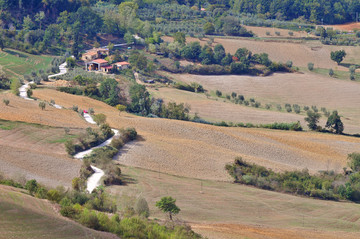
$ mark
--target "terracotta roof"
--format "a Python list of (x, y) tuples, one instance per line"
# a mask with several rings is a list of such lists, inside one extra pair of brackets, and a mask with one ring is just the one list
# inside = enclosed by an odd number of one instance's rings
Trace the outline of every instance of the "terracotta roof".
[(123, 61), (125, 62), (118, 62), (114, 64), (116, 65), (130, 65), (130, 63)]
[(108, 66), (103, 66), (100, 68), (111, 69), (114, 67), (110, 65)]
[(103, 59), (96, 59), (91, 62), (94, 62), (100, 64), (104, 63), (108, 63), (109, 62)]

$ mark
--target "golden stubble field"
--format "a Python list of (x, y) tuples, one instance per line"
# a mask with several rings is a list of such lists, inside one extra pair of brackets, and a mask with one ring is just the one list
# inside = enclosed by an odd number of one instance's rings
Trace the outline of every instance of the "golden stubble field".
[(53, 98), (58, 104), (68, 107), (74, 104), (84, 109), (92, 107), (96, 113), (103, 113), (107, 115), (107, 120), (113, 128), (130, 127), (135, 127), (141, 137), (139, 140), (126, 146), (122, 151), (117, 160), (122, 164), (156, 170), (176, 175), (205, 179), (220, 180), (231, 180), (224, 168), (225, 164), (233, 161), (236, 156), (242, 156), (247, 160), (278, 170), (302, 169), (307, 168), (312, 172), (320, 170), (333, 169), (339, 172), (346, 164), (347, 154), (358, 150), (360, 143), (360, 139), (356, 138), (307, 132), (290, 132), (259, 129), (227, 128), (174, 120), (139, 117), (125, 113), (119, 114), (116, 109), (98, 101), (81, 96), (77, 96), (50, 90), (35, 90), (33, 95), (42, 99)]
[[(197, 82), (210, 91), (220, 90), (225, 94), (230, 94), (233, 92), (244, 95), (246, 99), (253, 97), (264, 105), (269, 102), (274, 106), (281, 103), (283, 107), (285, 103), (294, 104), (298, 104), (303, 107), (305, 105), (310, 106), (315, 105), (320, 110), (321, 107), (325, 107), (329, 110), (338, 110), (343, 117), (343, 122), (345, 126), (345, 132), (352, 133), (360, 133), (360, 85), (358, 82), (339, 80), (326, 77), (310, 73), (276, 73), (268, 77), (254, 76), (238, 76), (234, 75), (214, 76), (206, 76), (182, 74), (172, 74), (171, 76), (176, 80), (188, 83)], [(287, 117), (295, 117), (293, 113), (288, 116), (280, 114), (284, 116), (284, 120), (287, 121)]]
[(130, 205), (140, 196), (145, 198), (149, 204), (151, 217), (163, 219), (167, 216), (155, 207), (155, 203), (163, 196), (171, 196), (177, 199), (176, 203), (181, 209), (179, 215), (175, 217), (186, 221), (191, 225), (192, 229), (211, 239), (268, 238), (281, 238), (285, 239), (292, 238), (300, 239), (317, 238), (359, 238), (360, 232), (360, 222), (359, 218), (360, 212), (358, 205), (354, 203), (338, 202), (318, 200), (286, 194), (257, 189), (252, 187), (224, 182), (190, 179), (132, 167), (122, 167), (122, 173), (135, 181), (125, 186), (110, 186), (106, 190), (115, 196), (120, 207)]

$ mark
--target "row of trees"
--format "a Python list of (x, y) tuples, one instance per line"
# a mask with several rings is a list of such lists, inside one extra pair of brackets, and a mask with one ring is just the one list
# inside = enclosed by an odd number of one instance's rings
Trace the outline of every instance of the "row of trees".
[[(331, 115), (330, 114), (328, 118), (325, 127), (329, 129), (337, 134), (342, 134), (344, 130), (344, 126), (341, 120), (341, 116), (339, 115), (337, 111), (333, 111)], [(309, 129), (312, 130), (320, 131), (323, 129), (318, 125), (321, 114), (315, 111), (309, 110), (307, 112), (307, 117), (305, 117), (305, 120), (308, 124)]]

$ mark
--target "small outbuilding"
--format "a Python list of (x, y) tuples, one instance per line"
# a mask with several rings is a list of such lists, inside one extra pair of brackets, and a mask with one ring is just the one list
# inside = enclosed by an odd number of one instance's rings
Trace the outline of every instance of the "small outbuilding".
[[(103, 67), (104, 68), (105, 68), (109, 66), (108, 61), (107, 61), (103, 59), (95, 59), (95, 60), (85, 63), (86, 69), (88, 71), (101, 71)], [(111, 65), (110, 67), (112, 68)]]
[(130, 65), (130, 63), (123, 61), (124, 62), (120, 62), (114, 63), (114, 66), (119, 70), (128, 69)]

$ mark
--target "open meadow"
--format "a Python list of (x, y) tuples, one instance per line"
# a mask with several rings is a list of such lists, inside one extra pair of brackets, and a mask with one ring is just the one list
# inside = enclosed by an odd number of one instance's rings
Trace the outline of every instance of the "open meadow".
[(0, 52), (0, 64), (7, 75), (11, 77), (14, 76), (20, 76), (25, 74), (29, 74), (33, 71), (37, 71), (41, 69), (46, 69), (51, 66), (51, 62), (53, 58), (52, 56), (44, 55), (33, 55), (15, 50), (11, 49), (6, 49), (1, 51)]
[(360, 210), (357, 204), (310, 199), (286, 194), (273, 192), (236, 184), (180, 177), (132, 167), (122, 167), (123, 174), (132, 180), (127, 186), (112, 186), (107, 188), (108, 192), (116, 196), (119, 207), (131, 206), (137, 197), (142, 196), (148, 201), (152, 217), (163, 219), (167, 216), (155, 208), (155, 203), (164, 195), (170, 195), (177, 199), (176, 203), (182, 209), (176, 218), (187, 221), (196, 232), (202, 233), (210, 239), (271, 238), (358, 238), (360, 234)]
[(0, 222), (0, 239), (19, 238), (29, 239), (46, 238), (60, 238), (64, 239), (67, 238), (71, 239), (78, 238), (87, 238), (91, 239), (98, 238), (118, 238), (113, 234), (96, 231), (85, 227), (71, 220), (62, 217), (57, 211), (54, 204), (46, 200), (38, 199), (26, 194), (25, 190), (21, 190), (11, 187), (0, 185), (0, 216), (2, 219)]

